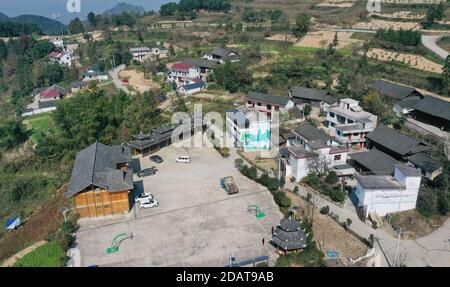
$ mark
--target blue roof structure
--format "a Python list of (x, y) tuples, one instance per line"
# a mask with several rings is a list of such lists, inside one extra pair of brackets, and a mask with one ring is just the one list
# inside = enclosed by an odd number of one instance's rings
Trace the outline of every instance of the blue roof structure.
[(14, 218), (11, 218), (6, 221), (5, 225), (6, 229), (13, 229), (18, 226), (20, 225), (20, 218), (18, 217)]

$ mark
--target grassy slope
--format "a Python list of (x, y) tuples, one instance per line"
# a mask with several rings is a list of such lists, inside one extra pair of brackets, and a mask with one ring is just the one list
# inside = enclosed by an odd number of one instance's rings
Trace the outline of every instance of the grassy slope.
[(37, 248), (37, 249), (18, 260), (14, 265), (14, 267), (59, 267), (63, 266), (64, 262), (64, 252), (60, 245), (55, 242), (51, 242), (44, 245)]

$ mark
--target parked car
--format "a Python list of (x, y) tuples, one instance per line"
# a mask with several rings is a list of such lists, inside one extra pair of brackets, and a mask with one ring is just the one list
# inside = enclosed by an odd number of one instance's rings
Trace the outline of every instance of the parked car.
[(180, 156), (176, 158), (176, 162), (181, 163), (191, 163), (191, 157), (189, 156)]
[(139, 177), (144, 177), (152, 175), (155, 175), (157, 170), (155, 167), (150, 167), (152, 168), (147, 168), (141, 171), (136, 175)]
[(135, 202), (149, 201), (153, 199), (154, 198), (152, 194), (146, 193), (145, 192), (140, 194), (135, 197)]
[(158, 164), (163, 162), (163, 160), (160, 156), (156, 155), (152, 155), (151, 157), (150, 155), (150, 160), (156, 163), (158, 163)]
[(143, 209), (151, 208), (155, 208), (159, 206), (159, 202), (153, 199), (152, 200), (146, 201), (140, 201), (139, 204), (139, 208), (145, 208)]

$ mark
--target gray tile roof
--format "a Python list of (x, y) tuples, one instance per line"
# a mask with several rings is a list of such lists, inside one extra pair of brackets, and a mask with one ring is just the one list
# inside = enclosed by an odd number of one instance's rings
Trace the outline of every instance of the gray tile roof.
[(326, 134), (326, 132), (311, 125), (307, 123), (302, 123), (295, 129), (294, 133), (303, 138), (307, 141), (321, 140), (326, 142), (326, 141), (334, 139), (332, 137)]
[(271, 239), (272, 243), (277, 246), (281, 249), (286, 251), (302, 249), (306, 247), (307, 236), (296, 221), (295, 219), (288, 218), (290, 219), (283, 219), (280, 224), (280, 225), (275, 228)]
[(38, 102), (38, 105), (39, 109), (43, 109), (48, 108), (56, 107), (59, 101), (60, 100), (53, 100), (49, 101), (42, 101)]
[(421, 172), (415, 168), (406, 164), (398, 164), (394, 166), (397, 169), (404, 175), (410, 177), (414, 177), (421, 176)]
[(371, 85), (372, 90), (373, 89), (382, 95), (388, 96), (395, 99), (400, 100), (405, 98), (412, 94), (415, 90), (415, 88), (406, 86), (381, 79), (376, 81)]
[(189, 59), (181, 62), (182, 63), (189, 64), (200, 68), (215, 69), (213, 68), (220, 63), (217, 62), (204, 59)]
[(285, 106), (289, 102), (289, 98), (285, 97), (270, 95), (270, 94), (255, 92), (251, 91), (246, 95), (246, 99), (251, 100), (257, 101), (280, 106)]
[(393, 129), (387, 127), (380, 123), (375, 130), (367, 134), (367, 138), (371, 141), (376, 143), (398, 154), (403, 156), (409, 154), (419, 151), (427, 150), (428, 148), (419, 140), (403, 134)]
[(218, 56), (222, 58), (228, 57), (230, 53), (234, 53), (233, 52), (237, 54), (235, 51), (225, 47), (218, 47), (220, 48), (216, 48), (210, 53), (213, 55)]
[(414, 105), (414, 109), (424, 113), (430, 114), (430, 115), (450, 121), (450, 102), (439, 99), (434, 97), (427, 96), (422, 99), (422, 100), (418, 102)]
[(110, 192), (129, 190), (133, 188), (132, 171), (125, 172), (117, 169), (117, 164), (122, 163), (129, 163), (131, 160), (131, 152), (129, 148), (121, 145), (109, 146), (103, 144), (99, 142), (95, 143), (77, 153), (68, 189), (67, 196), (72, 196), (83, 190), (91, 185), (104, 189)]
[(357, 175), (357, 180), (360, 185), (367, 189), (400, 189), (401, 187), (399, 183), (391, 176), (387, 175)]
[(307, 88), (295, 86), (291, 88), (291, 96), (294, 98), (298, 99), (302, 99), (316, 101), (325, 101), (326, 98), (328, 102), (331, 99), (326, 97), (328, 95), (328, 91), (311, 88)]
[(422, 99), (418, 96), (413, 96), (402, 99), (396, 103), (402, 108), (410, 108), (414, 107), (415, 104), (421, 100)]
[(418, 153), (408, 158), (408, 161), (414, 165), (415, 166), (426, 172), (432, 173), (440, 169), (442, 166), (440, 163), (432, 159), (428, 154), (422, 153)]
[(379, 175), (391, 175), (394, 173), (395, 165), (399, 163), (393, 158), (386, 154), (374, 148), (366, 152), (354, 153), (350, 155), (351, 159), (353, 160), (373, 173)]

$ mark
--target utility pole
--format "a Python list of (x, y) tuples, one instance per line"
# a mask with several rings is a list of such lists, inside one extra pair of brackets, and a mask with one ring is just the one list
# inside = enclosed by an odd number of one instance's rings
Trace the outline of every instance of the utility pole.
[(399, 245), (402, 231), (402, 227), (400, 227), (398, 233), (397, 242), (395, 252), (393, 266), (396, 266), (396, 264), (398, 252)]

